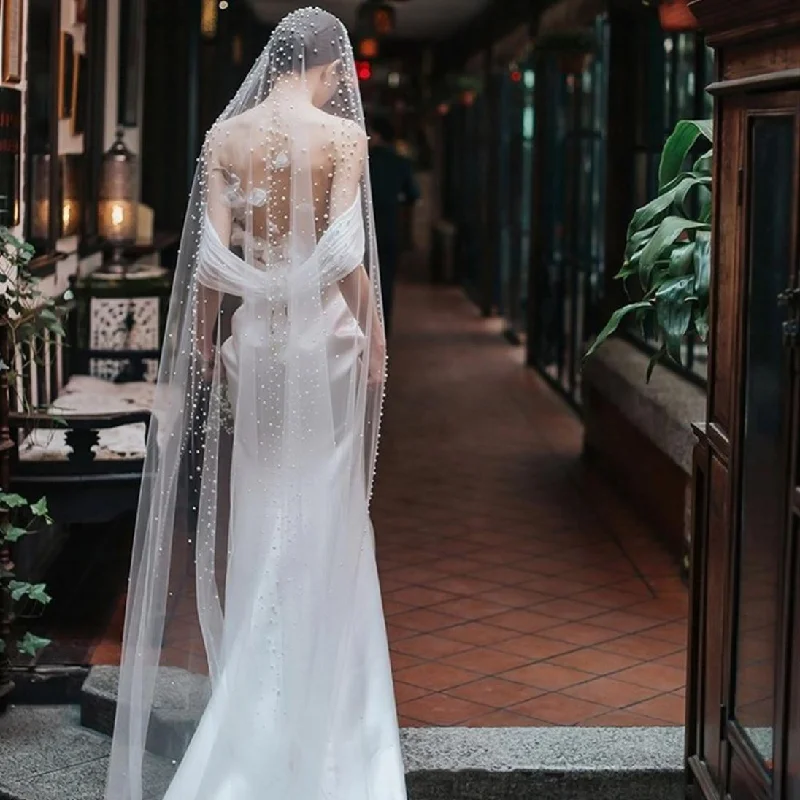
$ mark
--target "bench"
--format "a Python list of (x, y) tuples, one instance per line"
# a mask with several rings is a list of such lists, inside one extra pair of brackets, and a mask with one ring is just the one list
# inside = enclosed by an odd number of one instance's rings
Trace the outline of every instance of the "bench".
[[(68, 308), (64, 327), (67, 337), (47, 334), (43, 341), (18, 343), (14, 355), (16, 376), (10, 388), (10, 431), (16, 445), (11, 464), (11, 489), (31, 500), (46, 496), (53, 518), (63, 524), (108, 522), (137, 508), (155, 387), (153, 381), (143, 380), (146, 360), (159, 359), (158, 350), (96, 350), (79, 346), (77, 303)], [(108, 364), (116, 362), (123, 368), (120, 383), (89, 374), (92, 364), (101, 362), (107, 372)]]

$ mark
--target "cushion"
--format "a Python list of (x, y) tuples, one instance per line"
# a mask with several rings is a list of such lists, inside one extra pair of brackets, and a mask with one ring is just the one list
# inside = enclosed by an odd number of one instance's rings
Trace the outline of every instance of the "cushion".
[[(156, 388), (153, 383), (137, 382), (117, 384), (90, 376), (77, 375), (70, 378), (49, 410), (54, 416), (63, 417), (68, 424), (70, 414), (95, 414), (131, 411), (151, 410)], [(146, 429), (144, 423), (135, 423), (97, 431), (99, 442), (92, 448), (96, 460), (139, 460), (144, 458), (146, 447)], [(24, 461), (67, 461), (72, 449), (66, 442), (67, 428), (59, 429), (35, 429), (26, 436), (19, 448), (20, 459)]]

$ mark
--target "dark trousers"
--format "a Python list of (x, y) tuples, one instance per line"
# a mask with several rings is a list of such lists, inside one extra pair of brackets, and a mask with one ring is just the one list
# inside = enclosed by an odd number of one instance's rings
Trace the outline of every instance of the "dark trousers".
[(384, 321), (387, 336), (391, 327), (397, 260), (397, 248), (393, 246), (388, 248), (384, 246), (379, 246), (379, 255), (381, 290)]

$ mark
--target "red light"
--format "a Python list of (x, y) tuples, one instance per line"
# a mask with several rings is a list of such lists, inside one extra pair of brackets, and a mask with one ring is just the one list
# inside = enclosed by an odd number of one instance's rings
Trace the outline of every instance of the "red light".
[(368, 61), (359, 61), (356, 65), (356, 70), (358, 79), (362, 81), (368, 81), (372, 76), (372, 67)]
[(522, 73), (517, 70), (513, 70), (515, 71), (512, 71), (510, 76), (512, 81), (516, 83), (521, 81), (522, 77)]

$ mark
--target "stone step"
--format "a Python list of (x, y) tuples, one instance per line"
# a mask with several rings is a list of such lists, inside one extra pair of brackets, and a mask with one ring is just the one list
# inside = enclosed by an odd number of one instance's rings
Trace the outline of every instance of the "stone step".
[[(149, 752), (169, 760), (179, 758), (185, 750), (199, 720), (208, 698), (210, 687), (206, 677), (179, 668), (160, 668), (155, 688), (153, 708), (147, 740), (147, 748)], [(113, 733), (120, 668), (112, 666), (95, 666), (91, 670), (82, 688), (80, 701), (81, 723), (84, 727), (109, 736)]]
[[(409, 729), (402, 731), (410, 800), (678, 800), (683, 797), (681, 765), (681, 731), (677, 729), (572, 729), (546, 728), (452, 729)], [(80, 709), (75, 706), (15, 706), (0, 719), (0, 800), (102, 800), (110, 746), (110, 738), (80, 725)], [(168, 760), (148, 754), (145, 765), (145, 800), (161, 800), (174, 768)]]
[[(401, 731), (410, 800), (683, 800), (683, 731), (679, 728), (411, 728)], [(118, 672), (114, 667), (95, 667), (83, 687), (80, 707), (17, 706), (0, 719), (0, 800), (101, 800), (113, 723)], [(146, 800), (160, 800), (173, 769), (170, 759), (186, 744), (205, 701), (207, 686), (204, 680), (178, 672), (166, 673), (157, 687), (155, 721), (148, 743), (150, 751), (146, 764)]]
[[(9, 711), (0, 717), (0, 800), (103, 800), (110, 745), (110, 738), (80, 726), (80, 708), (74, 705), (52, 706), (20, 706), (11, 706)], [(145, 800), (161, 800), (174, 770), (168, 761), (148, 755), (145, 761)]]

